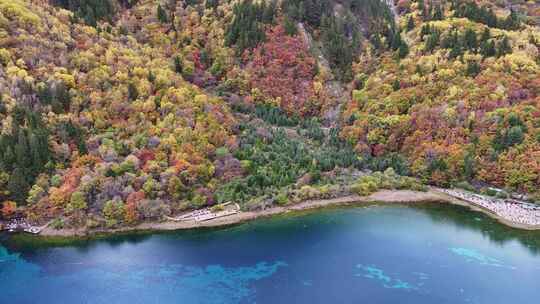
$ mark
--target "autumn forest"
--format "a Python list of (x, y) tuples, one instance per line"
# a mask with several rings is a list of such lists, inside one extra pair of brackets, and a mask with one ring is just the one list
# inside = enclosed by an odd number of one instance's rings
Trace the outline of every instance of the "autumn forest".
[(366, 195), (381, 189), (425, 190), (427, 186), (454, 187), (500, 196), (518, 194), (532, 202), (540, 202), (540, 6), (535, 1), (455, 0), (296, 0), (286, 1), (260, 0), (0, 0), (0, 217), (22, 214), (35, 223), (51, 222), (57, 228), (103, 229), (130, 226), (186, 211), (234, 201), (247, 211), (352, 193)]

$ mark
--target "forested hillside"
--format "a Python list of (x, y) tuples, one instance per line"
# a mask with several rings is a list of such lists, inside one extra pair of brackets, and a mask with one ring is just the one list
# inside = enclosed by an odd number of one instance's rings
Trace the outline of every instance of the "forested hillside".
[[(89, 10), (81, 9), (77, 2), (69, 2), (68, 7), (76, 13), (42, 2), (16, 1), (0, 1), (2, 37), (0, 53), (2, 64), (2, 135), (0, 142), (2, 176), (1, 180), (2, 198), (26, 206), (30, 217), (45, 218), (67, 214), (74, 223), (85, 220), (85, 212), (103, 215), (110, 226), (120, 221), (128, 223), (170, 212), (172, 202), (189, 199), (192, 204), (205, 204), (211, 188), (215, 187), (215, 171), (216, 148), (233, 149), (237, 144), (231, 128), (237, 123), (221, 99), (210, 96), (188, 81), (197, 82), (197, 77), (214, 78), (211, 74), (202, 72), (205, 62), (199, 58), (204, 51), (198, 43), (205, 44), (215, 61), (223, 60), (223, 66), (233, 59), (233, 53), (219, 48), (223, 43), (223, 32), (218, 24), (203, 24), (195, 8), (178, 9), (178, 22), (182, 19), (182, 30), (170, 30), (171, 24), (158, 20), (157, 3), (145, 1), (127, 11), (120, 4), (104, 1), (89, 2), (86, 7), (101, 13), (95, 15), (100, 20), (95, 28), (85, 15)], [(212, 38), (218, 47), (213, 50)]]
[(457, 1), (436, 3), (400, 1), (397, 9), (401, 12), (400, 25), (402, 36), (409, 45), (409, 55), (398, 61), (390, 54), (363, 54), (354, 69), (360, 84), (354, 89), (343, 118), (346, 126), (341, 134), (355, 143), (357, 151), (377, 155), (399, 153), (407, 157), (411, 172), (425, 181), (444, 186), (461, 181), (483, 182), (506, 188), (532, 193), (537, 192), (540, 179), (540, 91), (539, 49), (540, 33), (532, 20), (514, 10), (510, 12), (493, 5), (488, 1), (479, 2)]
[(532, 199), (540, 194), (540, 53), (539, 6), (531, 1), (401, 1), (357, 0), (231, 1), (129, 0), (0, 0), (0, 200), (4, 217), (21, 211), (37, 223), (54, 219), (56, 227), (118, 227), (231, 200), (248, 209), (295, 202), (303, 199), (335, 196), (348, 191), (366, 194), (380, 187), (422, 189), (421, 183), (443, 186), (482, 187), (495, 186), (528, 194)]

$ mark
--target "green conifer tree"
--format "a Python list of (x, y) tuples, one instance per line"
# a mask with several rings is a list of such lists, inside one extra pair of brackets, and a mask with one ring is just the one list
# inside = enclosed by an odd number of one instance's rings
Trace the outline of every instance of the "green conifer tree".
[(16, 202), (21, 204), (25, 202), (25, 199), (29, 189), (29, 184), (26, 178), (27, 174), (23, 168), (15, 168), (12, 173), (9, 180), (7, 187), (11, 198)]
[(509, 40), (507, 36), (504, 36), (502, 40), (498, 43), (497, 52), (497, 56), (499, 57), (503, 56), (512, 52), (512, 48), (511, 48)]
[(406, 42), (402, 41), (400, 45), (398, 50), (398, 54), (400, 58), (403, 58), (407, 56), (409, 52), (409, 48)]
[(413, 20), (412, 16), (409, 16), (409, 17), (407, 21), (407, 30), (408, 32), (412, 30), (412, 28), (413, 30), (415, 25), (414, 22), (414, 18)]
[(167, 23), (168, 21), (167, 13), (165, 11), (161, 5), (162, 4), (158, 4), (157, 9), (157, 14), (158, 20), (162, 23)]

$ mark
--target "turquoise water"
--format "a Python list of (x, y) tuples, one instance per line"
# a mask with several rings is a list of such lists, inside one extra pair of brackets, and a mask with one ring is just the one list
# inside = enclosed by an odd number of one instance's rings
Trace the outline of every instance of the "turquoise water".
[(47, 246), (34, 242), (4, 240), (0, 248), (0, 303), (285, 303), (540, 303), (540, 233), (521, 231), (505, 227), (482, 215), (456, 206), (425, 205), (421, 207), (391, 206), (375, 206), (327, 210), (262, 220), (220, 230), (188, 231), (162, 234), (117, 236), (102, 240), (78, 242), (62, 246)]

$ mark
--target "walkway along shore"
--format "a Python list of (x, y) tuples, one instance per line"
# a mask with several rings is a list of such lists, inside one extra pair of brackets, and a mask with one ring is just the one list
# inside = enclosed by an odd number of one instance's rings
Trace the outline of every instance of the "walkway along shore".
[(22, 218), (15, 218), (5, 223), (0, 223), (1, 224), (0, 230), (5, 230), (11, 233), (16, 232), (24, 232), (32, 234), (40, 234), (42, 230), (46, 228), (52, 221), (50, 221), (44, 225), (40, 226), (34, 226), (27, 222), (26, 219)]
[[(350, 195), (331, 199), (309, 200), (294, 205), (278, 206), (260, 211), (254, 211), (238, 212), (227, 216), (201, 221), (192, 220), (188, 221), (179, 221), (170, 219), (164, 222), (149, 222), (130, 227), (125, 227), (116, 229), (91, 231), (72, 229), (56, 230), (47, 226), (41, 231), (40, 236), (64, 237), (77, 236), (90, 236), (97, 234), (119, 233), (133, 231), (163, 231), (228, 226), (266, 217), (298, 211), (322, 208), (332, 206), (360, 205), (368, 203), (408, 204), (423, 203), (449, 203), (468, 207), (474, 210), (482, 212), (504, 224), (514, 228), (530, 230), (540, 230), (540, 224), (529, 223), (528, 221), (519, 222), (521, 211), (517, 203), (513, 207), (518, 208), (515, 213), (509, 215), (515, 214), (516, 218), (512, 217), (496, 208), (495, 205), (483, 205), (478, 202), (466, 200), (466, 196), (460, 197), (459, 190), (448, 190), (436, 188), (431, 188), (426, 192), (422, 192), (407, 190), (382, 190), (367, 196)], [(538, 211), (528, 210), (536, 215)]]

